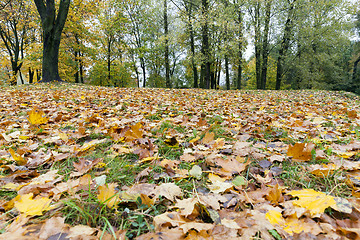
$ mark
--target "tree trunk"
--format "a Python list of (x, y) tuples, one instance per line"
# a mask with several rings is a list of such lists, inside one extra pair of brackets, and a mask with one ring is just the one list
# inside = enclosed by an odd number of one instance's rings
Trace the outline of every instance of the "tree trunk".
[(75, 59), (76, 67), (75, 65), (76, 71), (74, 75), (75, 81), (75, 83), (80, 83), (79, 73), (78, 58), (78, 53), (75, 49), (74, 54)]
[(218, 64), (219, 69), (217, 79), (217, 88), (220, 88), (220, 83), (221, 73), (222, 67), (222, 63), (220, 60)]
[(203, 62), (201, 63), (200, 76), (200, 88), (205, 88), (205, 80), (204, 82), (205, 76), (205, 63)]
[(41, 79), (41, 74), (39, 70), (40, 69), (36, 69), (36, 82), (39, 82)]
[(213, 65), (210, 75), (210, 87), (211, 89), (215, 89), (216, 83), (216, 64), (213, 64)]
[(29, 78), (29, 84), (32, 84), (33, 83), (34, 75), (34, 70), (33, 72), (29, 66), (28, 70)]
[(81, 60), (82, 55), (80, 51), (79, 54), (79, 58), (80, 56), (79, 60), (79, 64), (80, 78), (80, 82), (83, 83), (84, 83), (84, 79), (83, 68), (84, 66), (83, 65), (82, 58)]
[(107, 84), (109, 85), (111, 82), (111, 39), (109, 39), (108, 42), (107, 60), (107, 66), (108, 76), (108, 80)]
[(57, 17), (56, 12), (55, 0), (47, 0), (46, 3), (42, 0), (34, 0), (38, 11), (40, 15), (41, 19), (43, 34), (43, 51), (42, 74), (42, 82), (62, 81), (59, 75), (58, 66), (59, 48), (61, 39), (61, 35), (67, 16), (70, 4), (70, 0), (60, 0), (60, 4), (58, 10)]
[(258, 0), (257, 1), (255, 8), (255, 48), (256, 68), (256, 87), (257, 89), (261, 89), (261, 32), (260, 25), (261, 21), (260, 16), (260, 1)]
[(202, 14), (204, 19), (203, 20), (204, 22), (202, 28), (202, 52), (204, 60), (204, 80), (203, 78), (204, 83), (203, 83), (205, 88), (209, 89), (210, 85), (210, 70), (211, 66), (210, 57), (209, 38), (208, 25), (208, 0), (202, 0)]
[(195, 63), (195, 43), (194, 32), (192, 22), (192, 4), (188, 4), (191, 6), (188, 9), (188, 26), (190, 38), (191, 59), (193, 74), (193, 87), (195, 88), (199, 88), (198, 77), (197, 67)]
[(228, 90), (230, 90), (230, 83), (229, 68), (229, 61), (227, 53), (225, 56), (225, 72), (226, 88)]
[(168, 25), (167, 6), (167, 0), (164, 0), (164, 25), (165, 43), (165, 64), (166, 78), (165, 76), (166, 82), (166, 86), (167, 88), (171, 88), (170, 76), (170, 72), (169, 55), (169, 44), (168, 33), (169, 35)]
[(269, 42), (268, 43), (269, 32), (270, 22), (271, 6), (272, 0), (267, 0), (265, 8), (266, 8), (265, 18), (263, 38), (262, 51), (261, 77), (261, 89), (266, 89), (267, 73), (268, 64), (269, 46), (268, 48)]
[(360, 62), (360, 55), (354, 63), (353, 68), (352, 82), (354, 85), (356, 81), (357, 69), (358, 63)]
[[(12, 73), (13, 75), (10, 80), (10, 84), (12, 85), (16, 85), (17, 83), (17, 74), (20, 70), (22, 66), (22, 62), (20, 63), (19, 64), (20, 56), (20, 51), (22, 51), (21, 47), (24, 45), (20, 45), (20, 43), (17, 30), (17, 26), (16, 22), (14, 22), (11, 29), (15, 37), (13, 39), (8, 31), (7, 31), (0, 26), (0, 36), (7, 50), (10, 57), (10, 60), (12, 69)], [(26, 29), (22, 30), (26, 32)]]
[(288, 16), (286, 22), (285, 21), (284, 33), (283, 37), (279, 51), (279, 55), (277, 61), (276, 85), (275, 88), (276, 90), (280, 90), (283, 74), (283, 62), (288, 49), (289, 49), (290, 45), (290, 39), (292, 27), (292, 20), (294, 8), (294, 3), (295, 5), (296, 0), (294, 0), (291, 4), (289, 10)]
[(141, 56), (140, 61), (140, 65), (142, 69), (143, 75), (143, 86), (145, 89), (146, 83), (146, 70), (144, 57), (143, 59)]
[(243, 35), (242, 30), (243, 32), (242, 23), (242, 14), (241, 9), (242, 8), (238, 7), (238, 13), (239, 31), (239, 50), (238, 54), (239, 60), (238, 67), (237, 80), (237, 84), (236, 86), (239, 91), (241, 89), (242, 75), (242, 60), (243, 56), (242, 51), (243, 46), (242, 41)]

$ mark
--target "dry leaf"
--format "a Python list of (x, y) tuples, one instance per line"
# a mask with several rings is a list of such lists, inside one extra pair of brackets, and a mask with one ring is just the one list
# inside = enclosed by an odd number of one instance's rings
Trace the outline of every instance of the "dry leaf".
[(310, 214), (311, 217), (315, 217), (318, 216), (324, 212), (326, 208), (336, 206), (336, 202), (334, 198), (335, 197), (333, 197), (321, 192), (318, 192), (312, 189), (305, 189), (303, 190), (297, 190), (291, 191), (287, 194), (294, 196), (295, 197), (299, 197), (299, 199), (293, 202), (294, 206), (296, 206), (304, 208), (308, 210)]
[(312, 143), (295, 143), (292, 147), (290, 144), (287, 152), (287, 156), (293, 157), (293, 160), (298, 161), (310, 161), (312, 158), (312, 151), (314, 148), (316, 146)]
[(26, 216), (31, 216), (42, 215), (43, 211), (47, 211), (53, 209), (53, 207), (49, 205), (51, 204), (51, 199), (43, 197), (41, 197), (33, 199), (33, 193), (28, 193), (30, 194), (21, 195), (19, 200), (14, 202), (14, 206), (22, 213)]
[(97, 197), (100, 201), (101, 202), (105, 204), (110, 208), (112, 208), (116, 206), (121, 200), (119, 197), (119, 195), (115, 190), (116, 184), (114, 183), (110, 183), (112, 184), (99, 186), (99, 193), (97, 196)]
[(28, 121), (33, 125), (39, 125), (44, 124), (48, 122), (48, 118), (44, 117), (44, 112), (36, 108), (34, 108), (29, 112), (28, 113)]
[(173, 183), (164, 183), (159, 186), (157, 186), (153, 192), (154, 193), (156, 197), (161, 196), (162, 196), (172, 201), (175, 201), (175, 198), (178, 197), (182, 196), (182, 189)]

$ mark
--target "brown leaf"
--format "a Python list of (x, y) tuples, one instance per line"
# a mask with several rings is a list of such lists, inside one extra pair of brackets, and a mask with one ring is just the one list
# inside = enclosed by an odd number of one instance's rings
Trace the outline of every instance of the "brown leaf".
[(202, 139), (202, 143), (204, 144), (208, 144), (212, 142), (214, 140), (215, 134), (214, 132), (206, 132), (204, 138)]
[(176, 240), (183, 240), (185, 234), (181, 230), (177, 228), (172, 228), (174, 229), (165, 229), (162, 231), (157, 232), (153, 233), (149, 233), (141, 235), (135, 238), (137, 240), (163, 240), (167, 239)]
[(156, 198), (159, 196), (163, 196), (168, 199), (172, 201), (175, 201), (176, 197), (178, 197), (182, 196), (182, 189), (173, 183), (164, 183), (159, 186), (157, 186), (153, 192), (154, 193)]
[(65, 218), (61, 217), (53, 217), (51, 218), (46, 220), (44, 224), (42, 226), (39, 233), (39, 238), (42, 239), (47, 239), (51, 236), (64, 232), (66, 230), (67, 226), (64, 222)]

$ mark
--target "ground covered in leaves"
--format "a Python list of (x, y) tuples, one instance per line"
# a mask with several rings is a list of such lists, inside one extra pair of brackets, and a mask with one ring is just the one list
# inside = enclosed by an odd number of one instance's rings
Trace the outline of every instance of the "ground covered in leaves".
[(63, 84), (26, 86), (1, 89), (0, 98), (0, 239), (173, 239), (360, 239), (360, 135), (359, 98), (348, 93), (317, 91), (228, 91), (106, 88)]

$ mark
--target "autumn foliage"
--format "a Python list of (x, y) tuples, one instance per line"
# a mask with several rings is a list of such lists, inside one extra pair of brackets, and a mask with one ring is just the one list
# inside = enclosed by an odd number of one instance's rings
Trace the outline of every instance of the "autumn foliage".
[(58, 85), (40, 85), (4, 89), (0, 93), (1, 104), (0, 133), (0, 156), (1, 170), (0, 183), (1, 239), (222, 239), (360, 239), (358, 217), (360, 213), (359, 150), (359, 97), (347, 93), (320, 91), (231, 91), (108, 88), (66, 84)]

